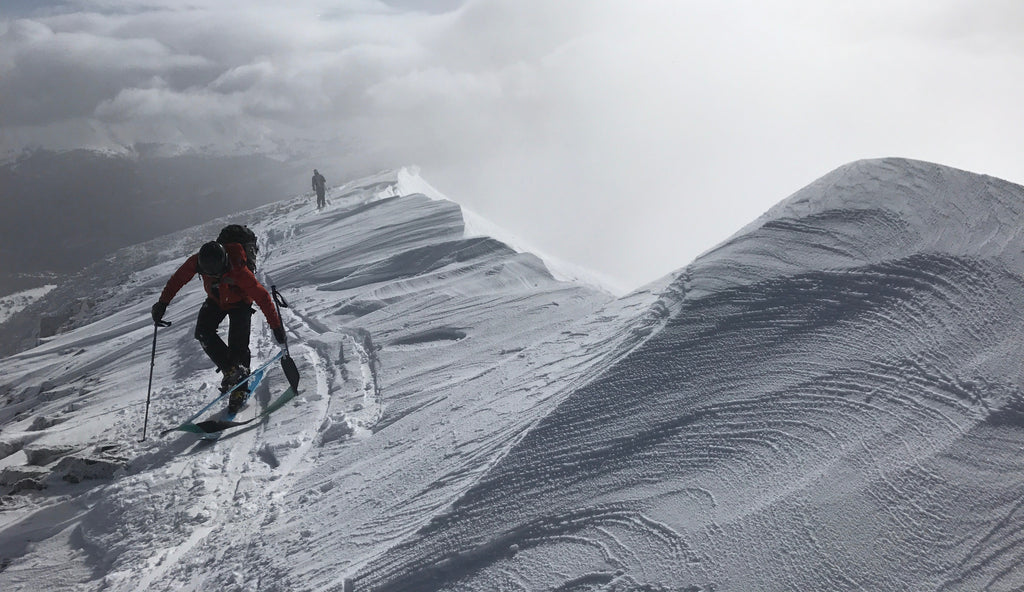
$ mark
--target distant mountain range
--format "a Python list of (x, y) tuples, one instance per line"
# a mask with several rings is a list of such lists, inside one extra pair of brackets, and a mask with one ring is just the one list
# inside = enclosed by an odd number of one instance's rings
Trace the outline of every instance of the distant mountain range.
[(119, 248), (195, 225), (213, 218), (248, 209), (308, 190), (307, 165), (282, 162), (264, 156), (156, 155), (127, 156), (82, 149), (64, 152), (34, 151), (0, 165), (0, 183), (5, 197), (0, 202), (0, 295), (47, 283), (46, 274), (72, 272)]

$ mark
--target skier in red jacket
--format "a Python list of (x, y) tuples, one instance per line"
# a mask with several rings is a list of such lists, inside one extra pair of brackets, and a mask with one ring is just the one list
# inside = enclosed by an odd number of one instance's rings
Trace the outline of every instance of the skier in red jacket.
[[(170, 278), (151, 312), (154, 322), (161, 322), (169, 304), (180, 289), (199, 272), (208, 297), (199, 311), (194, 335), (223, 376), (221, 390), (226, 391), (249, 375), (250, 357), (249, 342), (253, 301), (260, 307), (278, 343), (285, 343), (284, 330), (270, 295), (246, 264), (246, 254), (242, 245), (235, 243), (222, 244), (212, 241), (203, 245), (198, 253), (189, 257)], [(229, 399), (229, 411), (237, 412), (248, 394), (244, 386), (233, 391)], [(222, 340), (217, 331), (225, 316), (230, 318), (227, 344)]]

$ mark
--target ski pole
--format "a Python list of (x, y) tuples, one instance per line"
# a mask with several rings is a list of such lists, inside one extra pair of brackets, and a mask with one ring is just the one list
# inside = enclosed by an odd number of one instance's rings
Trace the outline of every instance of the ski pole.
[[(292, 389), (297, 392), (299, 380), (299, 373), (296, 364), (290, 355), (287, 342), (287, 336), (285, 333), (285, 339), (283, 344), (282, 344), (285, 354), (281, 361), (282, 367), (289, 383)], [(271, 284), (271, 290), (276, 309), (283, 328), (283, 318), (280, 311), (281, 308), (289, 308), (288, 304), (278, 291), (275, 284)]]
[(172, 324), (167, 321), (159, 321), (154, 323), (154, 328), (152, 344), (151, 363), (149, 377), (149, 383), (147, 391), (147, 395), (145, 416), (143, 432), (141, 442), (146, 441), (146, 433), (148, 425), (148, 419), (151, 397), (153, 375), (155, 364), (155, 360), (157, 333), (160, 327), (168, 327)]

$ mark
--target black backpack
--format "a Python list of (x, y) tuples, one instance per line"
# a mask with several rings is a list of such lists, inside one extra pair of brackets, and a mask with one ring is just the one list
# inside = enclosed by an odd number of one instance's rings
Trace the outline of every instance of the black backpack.
[(256, 272), (256, 256), (259, 251), (256, 234), (247, 226), (236, 224), (231, 224), (222, 229), (217, 238), (217, 242), (223, 245), (231, 243), (236, 243), (241, 244), (245, 252), (246, 258), (246, 264), (252, 272)]

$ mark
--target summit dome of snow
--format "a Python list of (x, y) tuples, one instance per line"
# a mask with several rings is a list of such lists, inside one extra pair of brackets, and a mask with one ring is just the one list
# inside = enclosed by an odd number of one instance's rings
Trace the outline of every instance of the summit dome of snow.
[[(539, 259), (486, 236), (469, 236), (458, 205), (402, 191), (396, 174), (349, 183), (329, 193), (329, 209), (319, 214), (306, 197), (280, 202), (230, 220), (251, 224), (263, 240), (261, 268), (293, 304), (284, 317), (304, 380), (299, 400), (251, 429), (240, 429), (205, 447), (188, 435), (138, 443), (153, 327), (147, 309), (176, 265), (227, 219), (117, 253), (74, 288), (60, 285), (11, 321), (48, 310), (62, 322), (42, 344), (0, 360), (0, 451), (4, 452), (0, 522), (0, 588), (108, 590), (624, 590), (1012, 589), (1024, 581), (1019, 505), (1024, 489), (1024, 395), (1020, 389), (1024, 336), (1023, 187), (915, 160), (887, 159), (852, 163), (811, 184), (678, 272), (618, 300), (582, 284), (556, 280)], [(215, 377), (190, 333), (201, 293), (195, 284), (178, 296), (167, 315), (176, 324), (159, 333), (151, 425), (168, 428), (211, 397)], [(253, 356), (265, 360), (276, 348), (261, 321), (254, 325)], [(257, 409), (284, 387), (279, 373), (256, 393)]]

